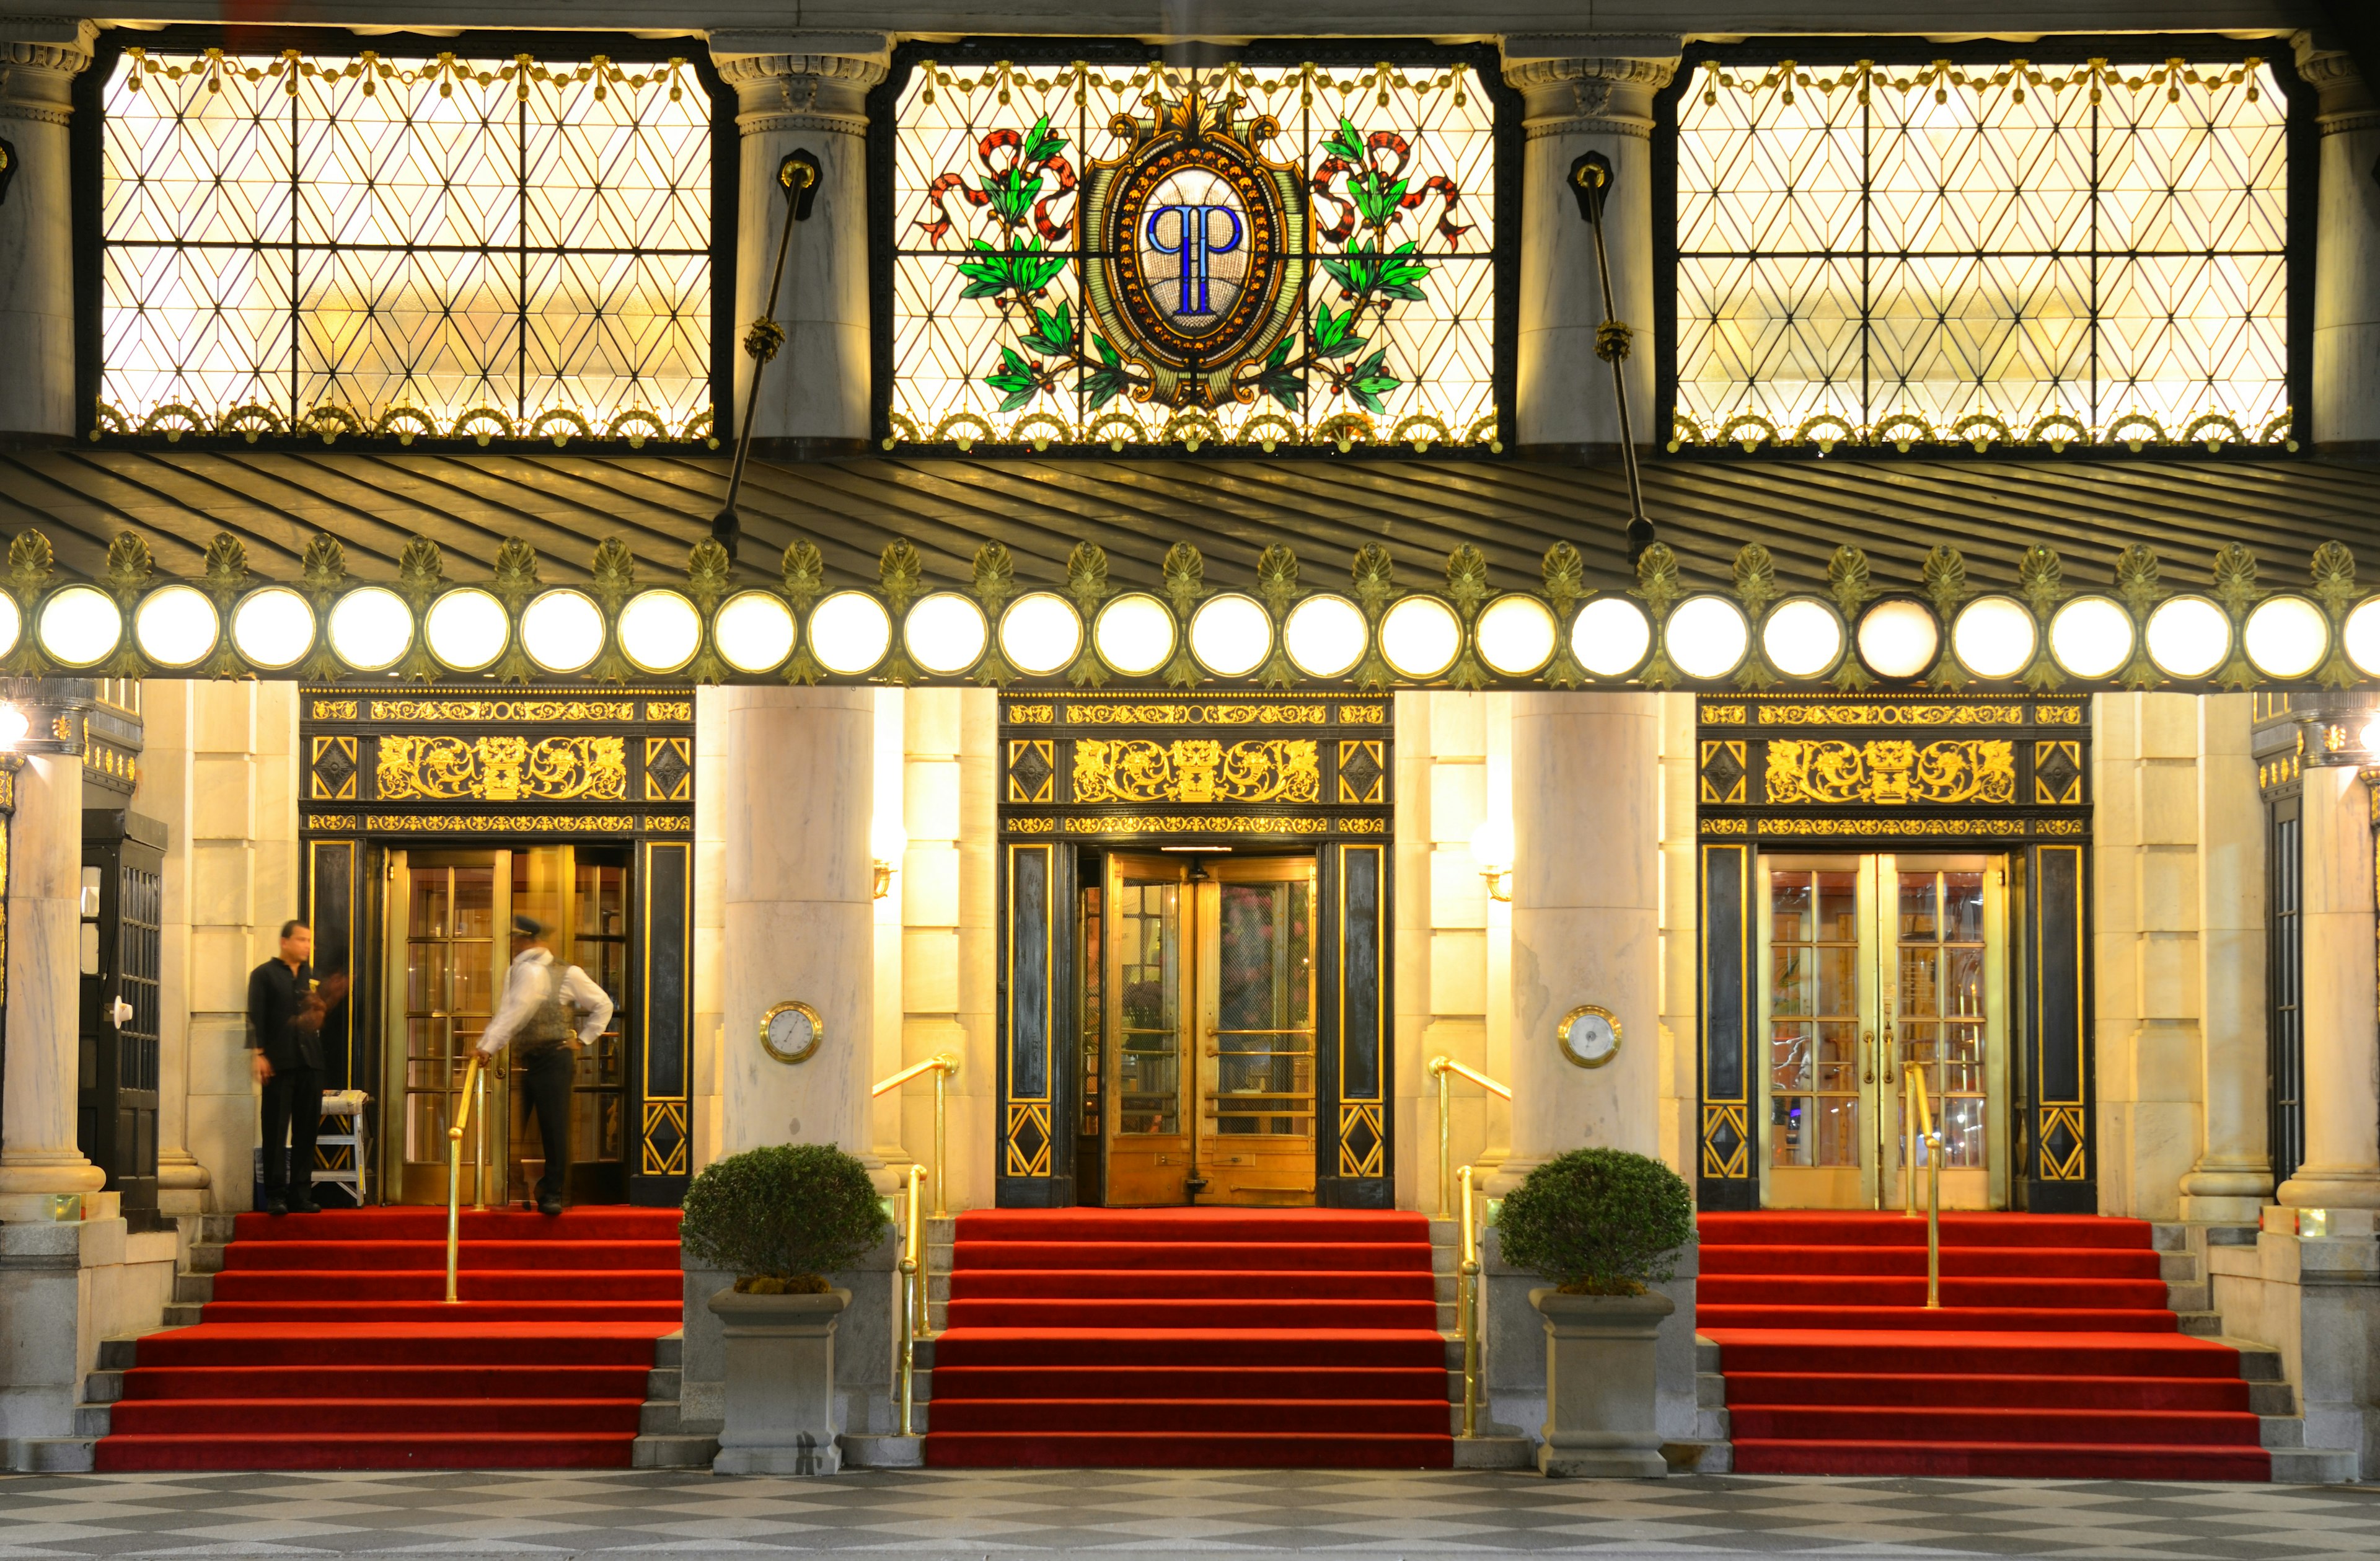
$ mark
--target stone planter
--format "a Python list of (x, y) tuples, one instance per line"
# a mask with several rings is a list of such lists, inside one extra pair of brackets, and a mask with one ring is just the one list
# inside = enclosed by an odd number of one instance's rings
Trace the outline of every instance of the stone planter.
[(838, 1319), (851, 1299), (851, 1291), (839, 1289), (810, 1295), (750, 1295), (729, 1288), (712, 1294), (706, 1304), (722, 1323), (725, 1359), (724, 1422), (712, 1467), (715, 1473), (829, 1476), (841, 1470), (841, 1456), (836, 1437), (833, 1348)]
[(1637, 1297), (1568, 1295), (1552, 1288), (1532, 1289), (1529, 1300), (1543, 1317), (1547, 1341), (1548, 1411), (1536, 1467), (1547, 1477), (1660, 1478), (1668, 1473), (1657, 1423), (1657, 1330), (1675, 1308), (1670, 1299), (1653, 1291)]

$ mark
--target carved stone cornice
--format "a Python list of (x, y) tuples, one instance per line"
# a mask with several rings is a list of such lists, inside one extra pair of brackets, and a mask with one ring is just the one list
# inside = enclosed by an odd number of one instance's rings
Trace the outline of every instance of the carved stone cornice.
[[(1584, 52), (1591, 48), (1677, 48), (1675, 40), (1556, 35), (1530, 35), (1505, 39), (1504, 79), (1524, 94), (1526, 135), (1531, 138), (1575, 133), (1622, 134), (1646, 138), (1651, 133), (1653, 97), (1674, 78), (1680, 60), (1677, 53), (1635, 55)], [(1567, 45), (1581, 49), (1576, 55), (1556, 52)]]
[(889, 67), (890, 38), (877, 33), (845, 34), (723, 31), (711, 33), (712, 54), (722, 80), (736, 91), (739, 106), (737, 124), (745, 136), (785, 130), (815, 130), (858, 135), (866, 133), (865, 100), (868, 92), (885, 79)]
[(2317, 92), (2317, 116), (2322, 134), (2330, 135), (2371, 128), (2380, 104), (2349, 54), (2318, 45), (2313, 33), (2299, 32), (2292, 39), (2298, 73)]
[(91, 21), (79, 18), (0, 18), (0, 118), (65, 126), (69, 120), (71, 79), (90, 65), (94, 54), (97, 29)]

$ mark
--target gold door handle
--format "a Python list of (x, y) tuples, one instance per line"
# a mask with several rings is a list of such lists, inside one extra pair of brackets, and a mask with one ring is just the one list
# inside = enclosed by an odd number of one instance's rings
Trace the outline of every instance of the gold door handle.
[(1895, 1081), (1894, 1063), (1898, 1048), (1888, 1037), (1882, 1048), (1885, 1061), (1885, 1071), (1884, 1081), (1889, 1084)]
[(1863, 1032), (1864, 1052), (1866, 1059), (1862, 1081), (1871, 1083), (1875, 1081), (1874, 1064), (1875, 1035), (1873, 1030)]

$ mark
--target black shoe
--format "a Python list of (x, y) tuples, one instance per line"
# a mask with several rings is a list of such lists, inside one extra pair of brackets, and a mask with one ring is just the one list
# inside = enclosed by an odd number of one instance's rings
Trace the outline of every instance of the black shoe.
[(547, 1197), (540, 1199), (538, 1206), (540, 1213), (549, 1216), (558, 1216), (563, 1213), (565, 1205), (560, 1197)]
[(284, 1216), (289, 1213), (289, 1207), (284, 1195), (276, 1191), (267, 1193), (264, 1211), (270, 1216)]
[(300, 1201), (293, 1201), (288, 1205), (290, 1212), (304, 1214), (313, 1214), (322, 1212), (322, 1205), (311, 1198), (308, 1197)]

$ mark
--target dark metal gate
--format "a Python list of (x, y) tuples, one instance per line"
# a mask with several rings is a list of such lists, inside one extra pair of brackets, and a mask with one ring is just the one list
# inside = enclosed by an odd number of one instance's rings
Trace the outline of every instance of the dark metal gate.
[(158, 1201), (159, 1004), (164, 825), (125, 810), (85, 811), (81, 884), (79, 1043), (78, 1139), (83, 1153), (106, 1173), (106, 1189), (118, 1192), (127, 1212), (156, 1209)]

